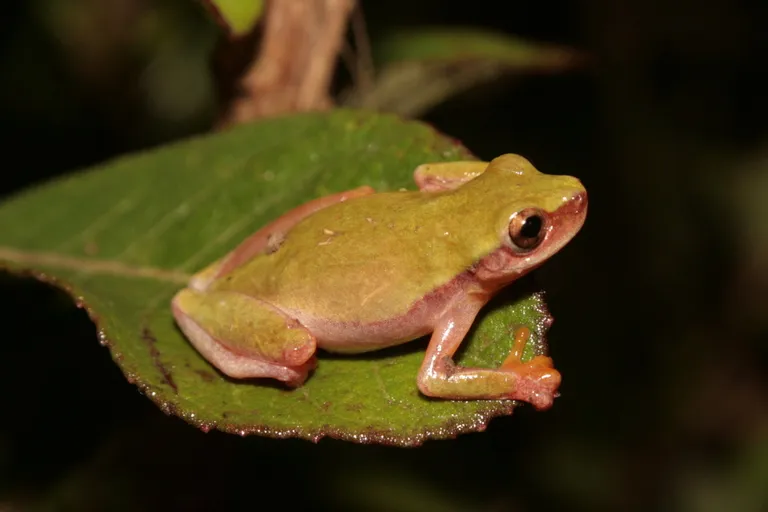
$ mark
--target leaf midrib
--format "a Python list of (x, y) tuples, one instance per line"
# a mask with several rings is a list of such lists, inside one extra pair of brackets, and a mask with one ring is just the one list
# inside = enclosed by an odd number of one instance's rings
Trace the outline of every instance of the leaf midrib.
[(38, 265), (76, 271), (86, 274), (101, 274), (150, 279), (163, 282), (178, 284), (186, 284), (192, 276), (188, 273), (172, 270), (152, 267), (132, 265), (113, 260), (106, 260), (79, 258), (56, 253), (39, 251), (26, 251), (0, 245), (0, 261), (4, 260), (17, 264), (34, 266)]

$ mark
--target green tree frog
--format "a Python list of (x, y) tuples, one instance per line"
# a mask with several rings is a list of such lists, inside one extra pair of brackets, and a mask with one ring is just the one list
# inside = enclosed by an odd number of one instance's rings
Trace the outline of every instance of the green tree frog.
[(520, 155), (506, 154), (488, 162), (470, 161), (423, 164), (413, 174), (420, 191), (375, 192), (367, 186), (313, 200), (298, 207), (253, 234), (227, 255), (199, 272), (172, 300), (172, 310), (178, 326), (201, 355), (227, 376), (238, 379), (263, 377), (276, 379), (294, 387), (302, 385), (315, 367), (317, 348), (339, 353), (363, 353), (407, 342), (432, 333), (416, 382), (423, 395), (452, 399), (515, 399), (531, 403), (538, 409), (550, 408), (561, 380), (549, 357), (539, 355), (524, 363), (519, 359), (527, 337), (521, 330), (513, 351), (499, 369), (460, 367), (452, 359), (481, 308), (500, 290), (544, 262), (566, 244), (581, 228), (587, 212), (587, 194), (577, 178), (542, 174)]

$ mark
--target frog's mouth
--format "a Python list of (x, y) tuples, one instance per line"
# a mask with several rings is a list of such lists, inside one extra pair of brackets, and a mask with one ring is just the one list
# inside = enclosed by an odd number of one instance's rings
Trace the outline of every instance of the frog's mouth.
[(551, 231), (547, 238), (542, 245), (551, 245), (555, 247), (549, 255), (553, 254), (561, 248), (577, 234), (585, 222), (588, 206), (587, 194), (586, 191), (580, 191), (574, 195), (555, 211), (550, 214), (549, 219), (551, 227)]
[(531, 255), (536, 261), (534, 267), (541, 264), (560, 250), (579, 232), (585, 221), (588, 203), (586, 191), (581, 191), (576, 193), (553, 212), (549, 214), (547, 229), (548, 233), (538, 248), (532, 251)]

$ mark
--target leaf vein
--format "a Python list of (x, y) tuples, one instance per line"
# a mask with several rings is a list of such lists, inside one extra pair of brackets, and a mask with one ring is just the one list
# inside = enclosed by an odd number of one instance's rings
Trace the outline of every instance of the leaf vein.
[(186, 284), (191, 276), (183, 272), (153, 267), (128, 265), (119, 261), (78, 258), (50, 252), (34, 251), (26, 251), (0, 246), (0, 260), (6, 260), (13, 263), (25, 265), (41, 265), (70, 270), (86, 274), (102, 274), (115, 275), (123, 277), (134, 277), (147, 278), (165, 282)]

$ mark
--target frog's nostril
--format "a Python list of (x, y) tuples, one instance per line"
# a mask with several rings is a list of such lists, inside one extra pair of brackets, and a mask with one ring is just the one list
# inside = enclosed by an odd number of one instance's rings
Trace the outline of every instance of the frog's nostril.
[(582, 190), (563, 198), (563, 203), (552, 215), (552, 221), (556, 224), (563, 222), (568, 222), (580, 219), (579, 222), (583, 222), (583, 220), (586, 215), (588, 201), (586, 192)]
[(569, 202), (570, 209), (575, 213), (580, 213), (586, 206), (587, 201), (586, 192), (580, 191), (571, 198)]

